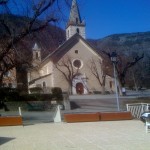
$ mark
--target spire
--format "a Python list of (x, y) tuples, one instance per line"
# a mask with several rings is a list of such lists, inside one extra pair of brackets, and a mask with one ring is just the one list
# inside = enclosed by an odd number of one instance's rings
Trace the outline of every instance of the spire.
[(80, 13), (78, 7), (77, 1), (75, 0), (73, 0), (72, 3), (70, 14), (69, 21), (68, 20), (68, 25), (71, 25), (69, 24), (74, 25), (78, 25), (82, 23)]
[(39, 65), (41, 62), (41, 48), (37, 45), (39, 44), (35, 43), (32, 49), (33, 50), (32, 53), (32, 65), (35, 66)]
[(35, 43), (32, 49), (35, 50), (40, 50), (40, 49), (37, 44), (38, 43)]
[(81, 20), (80, 13), (78, 7), (77, 2), (76, 0), (72, 0), (72, 4), (71, 8), (70, 15), (66, 28), (66, 38), (67, 40), (77, 33), (85, 39), (86, 35), (85, 37), (85, 22)]

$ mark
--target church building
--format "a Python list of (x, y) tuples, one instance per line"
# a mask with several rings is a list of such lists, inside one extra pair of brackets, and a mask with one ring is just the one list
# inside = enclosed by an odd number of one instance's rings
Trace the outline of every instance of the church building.
[(103, 58), (97, 53), (95, 48), (91, 45), (90, 45), (86, 39), (86, 34), (85, 30), (86, 26), (85, 22), (81, 19), (80, 12), (78, 8), (77, 0), (73, 0), (72, 3), (69, 19), (67, 23), (66, 30), (66, 41), (61, 45), (53, 52), (48, 55), (47, 57), (42, 60), (41, 57), (41, 49), (36, 42), (33, 48), (33, 59), (32, 61), (33, 67), (28, 70), (28, 88), (38, 87), (42, 88), (44, 93), (50, 93), (52, 87), (60, 87), (63, 92), (68, 92), (72, 94), (90, 94), (98, 92), (102, 92), (103, 90), (112, 92), (113, 88), (112, 83), (113, 79), (110, 76), (106, 75), (103, 69)]

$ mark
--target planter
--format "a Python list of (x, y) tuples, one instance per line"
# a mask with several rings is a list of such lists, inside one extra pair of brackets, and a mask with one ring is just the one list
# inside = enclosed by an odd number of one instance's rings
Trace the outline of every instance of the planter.
[(101, 112), (100, 115), (100, 120), (103, 121), (108, 121), (123, 120), (129, 120), (133, 119), (133, 117), (131, 113), (132, 112)]
[(96, 113), (91, 113), (79, 114), (81, 113), (77, 114), (64, 114), (64, 121), (69, 122), (67, 123), (80, 122), (88, 122), (103, 121), (110, 121), (125, 120), (129, 120), (133, 119), (131, 112), (98, 112)]
[(1, 116), (0, 119), (0, 126), (12, 126), (23, 125), (22, 118), (21, 116)]
[(69, 123), (78, 122), (92, 122), (99, 121), (99, 113), (89, 113), (85, 114), (64, 114), (64, 120)]

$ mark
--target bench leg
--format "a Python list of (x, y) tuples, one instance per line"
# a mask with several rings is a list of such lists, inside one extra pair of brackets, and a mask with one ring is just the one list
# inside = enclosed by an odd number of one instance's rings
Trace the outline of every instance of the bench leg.
[(146, 133), (148, 133), (150, 129), (150, 125), (146, 125)]

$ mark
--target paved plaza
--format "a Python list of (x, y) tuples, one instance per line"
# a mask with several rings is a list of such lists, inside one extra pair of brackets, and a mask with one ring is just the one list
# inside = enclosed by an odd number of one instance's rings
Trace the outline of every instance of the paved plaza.
[(75, 123), (64, 123), (66, 122), (58, 123), (45, 123), (37, 124), (22, 126), (18, 126), (0, 127), (0, 150), (143, 150), (150, 149), (150, 133), (146, 133), (144, 124), (138, 120), (129, 120), (127, 121), (109, 121), (97, 122)]
[[(146, 133), (144, 124), (138, 120), (116, 121), (105, 121), (95, 122), (73, 123), (64, 123), (66, 122), (58, 123), (53, 123), (53, 114), (51, 111), (37, 112), (30, 112), (22, 111), (23, 119), (24, 126), (14, 126), (0, 127), (0, 150), (146, 150), (150, 149), (150, 132)], [(109, 108), (109, 110), (116, 110), (115, 95), (106, 95), (102, 96), (96, 95), (92, 97), (84, 97), (86, 101), (82, 100), (82, 108), (73, 110), (63, 110), (62, 113), (71, 112), (97, 112), (102, 111), (102, 106), (104, 109), (104, 106)], [(2, 116), (17, 115), (19, 114), (18, 111), (13, 111), (5, 112), (1, 111)], [(127, 98), (131, 100), (137, 96), (135, 92), (135, 95), (128, 93)], [(96, 107), (98, 106), (97, 99), (100, 99), (101, 101), (98, 108)], [(120, 102), (127, 97), (120, 97)], [(78, 102), (78, 98), (80, 101), (80, 96), (76, 97), (76, 102)], [(149, 96), (150, 91), (143, 96)], [(109, 104), (109, 107), (104, 105)], [(92, 105), (90, 102), (92, 99)]]

